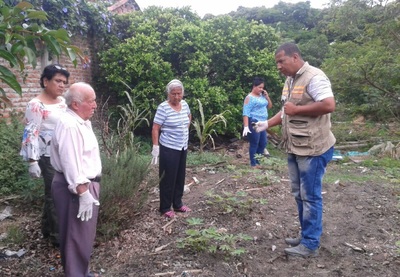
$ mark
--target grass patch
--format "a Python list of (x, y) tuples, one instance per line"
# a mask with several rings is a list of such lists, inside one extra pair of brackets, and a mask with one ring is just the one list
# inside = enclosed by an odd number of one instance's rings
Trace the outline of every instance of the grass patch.
[(235, 194), (227, 192), (223, 192), (222, 194), (217, 194), (215, 191), (211, 190), (206, 192), (206, 196), (208, 197), (207, 204), (214, 209), (219, 210), (226, 214), (230, 214), (232, 213), (242, 217), (247, 215), (254, 209), (257, 204), (264, 205), (268, 202), (264, 199), (258, 199), (250, 197), (246, 192), (242, 191), (236, 192)]
[[(386, 157), (378, 159), (370, 159), (366, 160), (361, 163), (362, 166), (370, 167), (374, 167), (391, 169), (399, 169), (400, 167), (400, 160), (396, 160)], [(398, 170), (397, 171), (399, 174), (400, 176), (400, 171)]]
[(385, 173), (391, 169), (381, 168), (373, 168), (359, 164), (344, 163), (336, 165), (336, 169), (328, 165), (327, 171), (324, 177), (324, 183), (332, 184), (339, 180), (343, 183), (353, 183), (361, 185), (373, 182), (378, 183), (382, 183), (382, 181), (389, 178), (384, 177)]
[(9, 226), (8, 227), (6, 231), (7, 235), (7, 236), (4, 241), (7, 243), (11, 243), (17, 245), (22, 245), (25, 240), (25, 235), (23, 231), (24, 230), (21, 230), (20, 226), (16, 225), (11, 225)]
[(243, 242), (252, 240), (252, 237), (242, 233), (236, 234), (229, 234), (225, 228), (220, 228), (218, 229), (214, 227), (208, 228), (200, 228), (203, 223), (202, 219), (191, 218), (193, 219), (187, 219), (188, 224), (193, 227), (195, 226), (196, 228), (186, 230), (186, 237), (181, 239), (177, 240), (177, 248), (183, 248), (190, 249), (197, 252), (208, 252), (214, 254), (218, 253), (222, 255), (226, 258), (233, 256), (239, 256), (248, 252), (243, 248), (239, 247), (238, 244)]
[(187, 159), (187, 165), (190, 166), (204, 165), (209, 164), (207, 165), (213, 164), (217, 164), (217, 163), (229, 161), (229, 157), (213, 152), (205, 152), (201, 153), (197, 152), (188, 152)]

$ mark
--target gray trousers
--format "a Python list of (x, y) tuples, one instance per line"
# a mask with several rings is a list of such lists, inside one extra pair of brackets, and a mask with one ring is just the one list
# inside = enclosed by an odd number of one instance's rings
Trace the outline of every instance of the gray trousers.
[[(82, 221), (77, 217), (79, 208), (79, 196), (71, 193), (68, 189), (68, 184), (65, 179), (63, 174), (56, 172), (52, 184), (52, 194), (58, 218), (59, 226), (60, 249), (62, 264), (64, 269), (65, 277), (87, 277), (89, 273), (89, 262), (92, 251), (96, 233), (96, 229), (99, 207), (94, 205), (93, 208), (93, 217), (88, 221)], [(90, 192), (95, 199), (99, 199), (100, 184), (92, 181), (89, 185)]]

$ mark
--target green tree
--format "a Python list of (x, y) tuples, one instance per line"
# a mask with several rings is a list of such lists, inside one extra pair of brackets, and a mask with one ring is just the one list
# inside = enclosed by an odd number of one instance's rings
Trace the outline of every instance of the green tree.
[(273, 29), (259, 22), (249, 22), (243, 19), (237, 20), (229, 16), (220, 16), (202, 20), (188, 9), (164, 9), (152, 7), (141, 13), (134, 13), (127, 16), (117, 18), (115, 26), (116, 36), (110, 39), (110, 48), (100, 53), (102, 74), (99, 79), (105, 80), (100, 87), (107, 87), (108, 91), (103, 93), (120, 95), (123, 90), (121, 80), (130, 86), (134, 95), (142, 95), (135, 99), (144, 108), (149, 108), (153, 113), (158, 104), (166, 98), (164, 89), (166, 84), (173, 78), (178, 78), (184, 83), (186, 100), (190, 105), (194, 118), (201, 116), (195, 99), (199, 99), (203, 103), (205, 117), (208, 118), (225, 110), (232, 111), (225, 116), (229, 123), (225, 129), (223, 125), (215, 127), (218, 134), (238, 135), (241, 128), (241, 113), (244, 97), (251, 88), (252, 79), (256, 76), (261, 76), (265, 78), (267, 87), (271, 95), (278, 94), (281, 88), (282, 80), (275, 67), (274, 57), (273, 53), (278, 43), (278, 38)]
[(358, 0), (349, 0), (333, 8), (330, 12), (330, 17), (336, 19), (330, 23), (336, 39), (332, 45), (329, 58), (325, 60), (323, 67), (331, 80), (339, 102), (342, 103), (355, 104), (354, 112), (359, 113), (379, 119), (392, 119), (400, 116), (400, 82), (398, 77), (400, 70), (400, 40), (398, 34), (400, 30), (400, 24), (396, 18), (400, 13), (400, 3), (396, 1), (384, 5)]
[[(37, 62), (37, 57), (44, 48), (50, 50), (54, 55), (58, 56), (65, 53), (73, 62), (76, 66), (79, 57), (83, 59), (83, 54), (79, 48), (70, 44), (70, 37), (65, 29), (51, 30), (40, 24), (38, 22), (46, 20), (47, 16), (45, 12), (34, 9), (33, 5), (27, 2), (21, 2), (14, 6), (9, 6), (2, 0), (0, 0), (0, 9), (1, 13), (0, 22), (0, 57), (9, 63), (10, 68), (18, 68), (22, 73), (25, 68), (25, 57), (28, 63), (35, 67)], [(0, 80), (16, 92), (22, 95), (22, 90), (14, 73), (7, 67), (0, 65)], [(9, 103), (5, 90), (0, 87), (2, 95), (0, 99), (0, 105)]]
[(309, 31), (313, 29), (318, 25), (322, 12), (321, 10), (312, 8), (309, 1), (298, 2), (294, 4), (281, 1), (272, 8), (259, 7), (249, 8), (240, 7), (236, 12), (232, 12), (229, 14), (235, 18), (243, 18), (249, 21), (255, 20), (263, 23), (276, 29), (283, 39), (284, 40), (293, 40), (297, 42), (302, 38), (310, 35)]
[(302, 52), (302, 57), (303, 55), (304, 60), (308, 61), (312, 66), (320, 67), (325, 59), (329, 55), (330, 48), (328, 40), (326, 36), (322, 34), (314, 34), (313, 37), (307, 40), (302, 39), (298, 44)]

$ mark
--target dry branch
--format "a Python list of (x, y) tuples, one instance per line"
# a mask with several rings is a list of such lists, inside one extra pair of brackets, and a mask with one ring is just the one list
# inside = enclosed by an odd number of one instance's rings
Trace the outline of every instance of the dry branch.
[(163, 226), (162, 228), (165, 232), (165, 229), (175, 221), (177, 220), (175, 218), (173, 219)]
[(156, 273), (155, 276), (161, 276), (174, 275), (175, 274), (175, 270), (174, 272), (170, 272), (160, 273)]
[(172, 242), (169, 243), (156, 248), (155, 251), (156, 253), (159, 252), (170, 245)]

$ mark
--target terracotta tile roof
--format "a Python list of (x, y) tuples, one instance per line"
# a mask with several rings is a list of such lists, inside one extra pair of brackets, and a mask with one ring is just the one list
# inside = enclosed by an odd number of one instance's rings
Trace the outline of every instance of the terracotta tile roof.
[(118, 13), (119, 14), (126, 13), (134, 11), (140, 11), (140, 8), (136, 2), (137, 1), (131, 0), (120, 0), (111, 6), (107, 8), (110, 12)]

